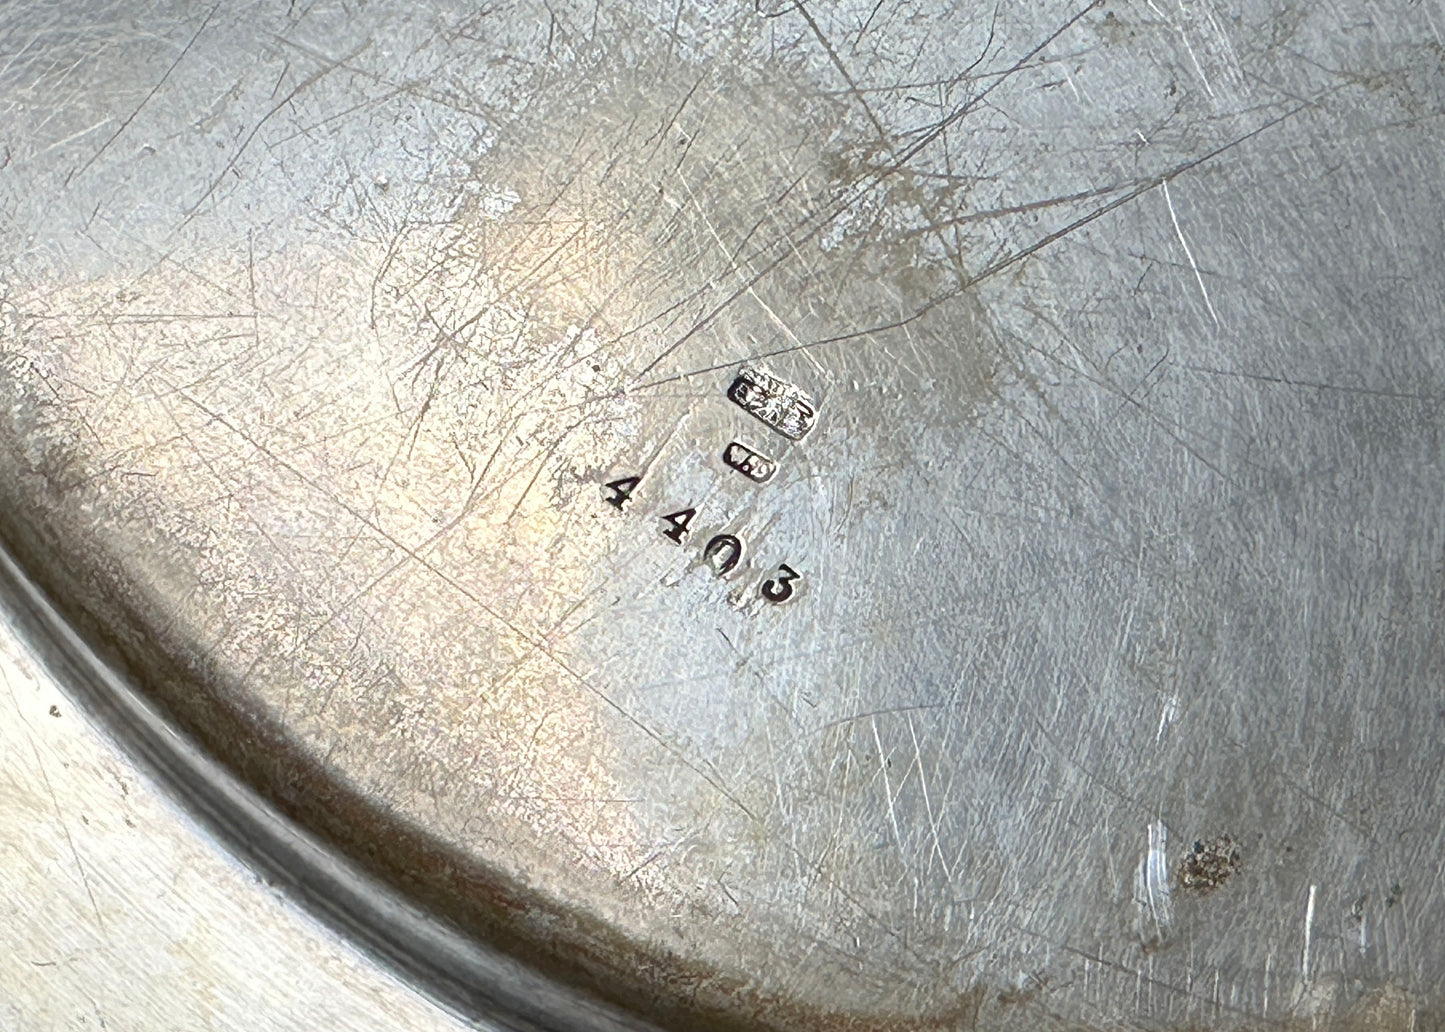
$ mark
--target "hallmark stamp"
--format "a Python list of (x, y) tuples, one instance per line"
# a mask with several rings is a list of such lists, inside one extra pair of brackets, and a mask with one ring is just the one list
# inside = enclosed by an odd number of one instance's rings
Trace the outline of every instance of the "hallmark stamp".
[(742, 474), (752, 481), (759, 484), (765, 483), (772, 478), (777, 469), (777, 462), (738, 442), (734, 441), (727, 446), (723, 453), (723, 460), (725, 464)]
[(749, 414), (791, 440), (800, 440), (813, 429), (817, 418), (817, 409), (811, 397), (799, 387), (756, 367), (744, 367), (737, 375), (727, 392), (728, 398)]

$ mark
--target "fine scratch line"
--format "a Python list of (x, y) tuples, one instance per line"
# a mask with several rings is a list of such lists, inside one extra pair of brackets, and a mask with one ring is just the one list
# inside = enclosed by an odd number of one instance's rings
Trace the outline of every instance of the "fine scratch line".
[(84, 165), (68, 174), (63, 185), (68, 185), (72, 178), (82, 175), (94, 164), (127, 129), (133, 121), (150, 102), (164, 85), (178, 66), (191, 50), (221, 5), (218, 1), (206, 14), (198, 28), (157, 82), (114, 132), (100, 147)]
[(51, 800), (56, 816), (90, 905), (98, 927), (103, 937), (108, 934), (107, 927), (99, 909), (93, 890), (56, 793), (50, 780), (36, 740), (24, 717), (13, 687), (4, 671), (0, 669), (0, 674), (16, 714), (26, 726), (26, 735), (35, 758), (36, 768)]
[(1314, 917), (1317, 889), (1317, 885), (1311, 884), (1309, 891), (1305, 917), (1302, 956), (1302, 978), (1304, 985), (1308, 986), (1310, 978), (1310, 960), (1312, 925)]
[[(672, 342), (635, 374), (633, 386), (650, 387), (662, 381), (643, 382), (645, 377), (709, 325), (740, 297), (773, 271), (789, 255), (820, 234), (834, 217), (856, 199), (889, 177), (905, 170), (909, 161), (945, 134), (951, 126), (981, 105), (994, 90), (1010, 76), (1030, 63), (1045, 49), (1103, 3), (1103, 0), (1092, 1), (1015, 63), (1010, 70), (933, 126), (883, 170), (854, 184), (827, 216), (817, 220), (816, 212), (806, 217), (799, 228), (816, 219), (816, 224), (796, 240), (784, 241), (788, 248), (781, 257), (775, 258)], [(804, 351), (813, 344), (790, 345), (788, 351)], [(695, 371), (680, 376), (697, 375)]]
[[(1292, 118), (1319, 102), (1312, 100), (1301, 103), (1252, 130), (1225, 142), (1208, 152), (1148, 178), (1122, 195), (1092, 210), (1016, 252), (1004, 255), (958, 285), (929, 299), (909, 315), (889, 322), (751, 355), (741, 361), (758, 361), (797, 351), (821, 347), (901, 329), (964, 292), (1022, 262), (1087, 225), (1134, 201), (1170, 180), (1206, 164)], [(647, 390), (737, 365), (738, 359), (694, 369), (651, 380), (641, 381), (640, 377), (661, 362), (664, 354), (643, 370), (632, 390)], [(1339, 91), (1331, 88), (1323, 96)]]
[(1195, 277), (1207, 308), (1216, 326), (1222, 328), (1221, 322), (1213, 306), (1199, 268), (1180, 225), (1169, 193), (1168, 180), (1164, 179), (1160, 185), (1173, 227)]

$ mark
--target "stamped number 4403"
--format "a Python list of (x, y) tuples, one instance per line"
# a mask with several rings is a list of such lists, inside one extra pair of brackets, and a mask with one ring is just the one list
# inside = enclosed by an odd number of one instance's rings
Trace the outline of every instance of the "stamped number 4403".
[[(745, 547), (741, 538), (731, 534), (718, 534), (709, 539), (703, 549), (703, 559), (716, 576), (725, 577), (737, 568), (743, 557)], [(796, 586), (802, 575), (788, 564), (780, 564), (775, 572), (759, 586), (759, 592), (766, 601), (775, 604), (786, 602), (795, 596)], [(678, 544), (684, 544), (697, 510), (690, 507), (660, 515), (662, 535)], [(606, 483), (603, 487), (606, 502), (621, 512), (642, 480), (641, 476), (630, 476)]]

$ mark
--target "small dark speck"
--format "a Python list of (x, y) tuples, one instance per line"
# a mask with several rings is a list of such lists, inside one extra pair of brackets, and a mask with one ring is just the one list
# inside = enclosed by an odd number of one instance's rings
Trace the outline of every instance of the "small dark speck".
[(1191, 849), (1180, 861), (1177, 873), (1178, 883), (1183, 889), (1207, 892), (1219, 887), (1240, 868), (1241, 854), (1237, 843), (1229, 836), (1221, 836), (1208, 841), (1196, 840)]
[(133, 820), (129, 816), (125, 816), (123, 819), (127, 827), (131, 828), (135, 828), (136, 826)]
[(1386, 900), (1386, 907), (1392, 907), (1399, 903), (1404, 891), (1400, 884), (1397, 881), (1390, 886)]
[(88, 826), (90, 822), (87, 816), (81, 814), (82, 823)]
[(599, 365), (592, 365), (591, 367), (592, 371), (598, 373), (602, 372), (602, 367)]
[(51, 705), (48, 711), (49, 715), (57, 718), (61, 716), (59, 708), (55, 705)]

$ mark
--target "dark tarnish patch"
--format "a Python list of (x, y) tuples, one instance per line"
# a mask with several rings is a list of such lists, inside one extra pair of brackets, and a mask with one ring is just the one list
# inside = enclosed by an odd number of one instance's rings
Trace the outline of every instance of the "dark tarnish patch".
[(1180, 861), (1177, 872), (1179, 886), (1183, 889), (1205, 893), (1216, 889), (1232, 876), (1240, 867), (1242, 859), (1238, 844), (1229, 836), (1222, 836), (1206, 841), (1196, 839), (1191, 850)]

